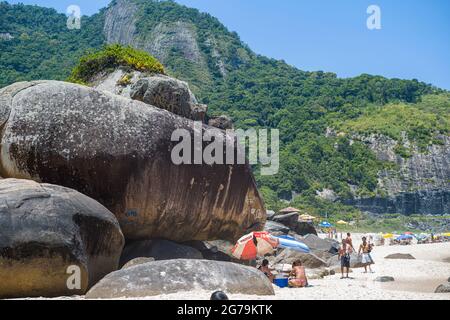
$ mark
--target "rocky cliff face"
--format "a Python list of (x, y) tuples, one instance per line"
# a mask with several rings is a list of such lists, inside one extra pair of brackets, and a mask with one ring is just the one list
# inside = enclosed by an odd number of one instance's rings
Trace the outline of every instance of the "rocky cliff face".
[(358, 137), (365, 142), (380, 160), (395, 163), (395, 169), (380, 171), (378, 185), (382, 195), (371, 198), (359, 198), (344, 201), (345, 203), (357, 206), (364, 211), (378, 213), (427, 214), (450, 214), (450, 136), (441, 136), (442, 145), (432, 145), (423, 153), (404, 137), (403, 144), (412, 151), (410, 158), (403, 158), (395, 152), (396, 141), (384, 136), (373, 135), (368, 137)]
[[(233, 69), (249, 60), (251, 52), (244, 49), (235, 50), (230, 47), (230, 43), (241, 43), (237, 36), (226, 31), (221, 35), (214, 34), (209, 28), (208, 23), (215, 24), (215, 19), (192, 10), (191, 15), (188, 19), (180, 13), (178, 17), (176, 12), (179, 8), (169, 3), (154, 4), (150, 1), (146, 2), (135, 0), (116, 0), (105, 11), (104, 33), (107, 43), (118, 43), (124, 45), (129, 45), (146, 51), (160, 60), (169, 70), (177, 76), (187, 80), (194, 85), (200, 82), (204, 84), (211, 82), (215, 75), (227, 76), (228, 71)], [(177, 74), (177, 64), (189, 65), (190, 74)], [(162, 19), (153, 16), (153, 10), (159, 11), (156, 15), (165, 17)], [(161, 11), (163, 5), (168, 7)]]

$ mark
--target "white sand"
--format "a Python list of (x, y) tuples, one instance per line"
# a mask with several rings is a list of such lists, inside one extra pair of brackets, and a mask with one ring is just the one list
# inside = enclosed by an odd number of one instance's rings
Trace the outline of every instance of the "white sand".
[[(231, 299), (254, 300), (334, 300), (351, 299), (382, 300), (396, 300), (405, 299), (409, 300), (438, 299), (450, 300), (450, 294), (435, 294), (434, 291), (438, 285), (446, 282), (450, 274), (450, 263), (442, 262), (450, 257), (450, 243), (429, 244), (404, 246), (393, 246), (375, 247), (372, 256), (376, 263), (373, 267), (374, 274), (364, 274), (364, 269), (356, 269), (349, 275), (355, 279), (340, 279), (340, 274), (317, 280), (310, 280), (311, 288), (293, 289), (288, 288), (282, 289), (275, 287), (276, 296), (268, 296), (228, 295)], [(169, 300), (174, 299), (188, 300), (209, 299), (211, 292), (196, 291), (187, 293), (183, 292), (146, 298), (153, 299)], [(397, 260), (383, 259), (388, 255), (395, 253), (410, 253), (418, 260)], [(379, 276), (391, 276), (395, 278), (395, 283), (380, 283), (373, 280)], [(355, 240), (355, 244), (360, 243)]]
[[(445, 283), (450, 275), (450, 242), (444, 243), (403, 246), (393, 246), (375, 247), (372, 255), (376, 263), (373, 267), (374, 274), (364, 274), (362, 269), (357, 269), (349, 275), (354, 279), (347, 279), (341, 280), (339, 274), (322, 279), (309, 281), (312, 287), (299, 289), (281, 289), (275, 286), (275, 296), (229, 295), (230, 299), (247, 300), (340, 300), (344, 299), (387, 300), (415, 300), (436, 299), (450, 300), (450, 294), (437, 294), (433, 292), (439, 284)], [(192, 291), (144, 298), (140, 300), (206, 300), (210, 298), (211, 292), (201, 291)], [(390, 253), (410, 253), (418, 260), (397, 260), (383, 259)], [(379, 276), (391, 276), (395, 278), (395, 283), (380, 283), (373, 280)], [(354, 246), (359, 245), (359, 235), (354, 235)], [(83, 299), (83, 297), (60, 297), (59, 299)]]

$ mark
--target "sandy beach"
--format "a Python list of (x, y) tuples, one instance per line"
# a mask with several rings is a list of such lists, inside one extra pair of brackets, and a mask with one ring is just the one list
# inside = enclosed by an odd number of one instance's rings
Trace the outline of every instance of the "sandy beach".
[[(231, 300), (368, 300), (450, 300), (450, 293), (438, 294), (434, 292), (437, 286), (446, 282), (450, 275), (450, 242), (440, 243), (403, 246), (377, 246), (372, 253), (375, 263), (373, 267), (374, 273), (365, 274), (363, 269), (355, 269), (350, 275), (350, 279), (340, 279), (340, 273), (320, 279), (310, 279), (310, 287), (301, 289), (281, 288), (275, 287), (275, 296), (263, 296), (232, 294), (228, 295)], [(210, 298), (211, 292), (200, 290), (140, 298), (136, 300), (206, 300)], [(396, 253), (408, 253), (414, 256), (417, 260), (398, 260), (384, 259), (387, 255)], [(395, 278), (395, 282), (383, 283), (373, 281), (380, 276), (390, 276)], [(56, 300), (83, 300), (83, 296), (75, 297), (60, 297)], [(361, 235), (353, 234), (354, 244), (359, 245)]]
[[(373, 267), (374, 274), (364, 274), (364, 269), (355, 269), (350, 275), (351, 279), (340, 280), (340, 273), (323, 279), (309, 280), (312, 287), (299, 289), (281, 288), (275, 287), (275, 296), (229, 295), (230, 299), (255, 300), (336, 300), (353, 299), (380, 300), (427, 300), (431, 299), (438, 300), (450, 300), (450, 294), (439, 294), (433, 293), (437, 286), (447, 281), (450, 276), (450, 243), (438, 243), (434, 244), (427, 244), (404, 246), (390, 246), (376, 247), (372, 254), (376, 263)], [(149, 299), (174, 300), (180, 299), (185, 300), (196, 300), (209, 299), (211, 292), (193, 291), (145, 298)], [(396, 253), (408, 253), (414, 256), (417, 260), (397, 260), (383, 259), (387, 255)], [(391, 276), (395, 278), (395, 282), (383, 283), (373, 281), (379, 276)], [(354, 242), (358, 244), (359, 240)]]

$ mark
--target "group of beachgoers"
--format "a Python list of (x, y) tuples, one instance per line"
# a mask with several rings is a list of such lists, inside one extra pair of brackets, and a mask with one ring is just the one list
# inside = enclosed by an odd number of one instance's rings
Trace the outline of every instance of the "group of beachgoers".
[[(341, 263), (341, 279), (349, 278), (350, 265), (352, 253), (356, 252), (350, 233), (347, 233), (347, 237), (343, 239), (338, 252), (338, 258)], [(289, 274), (289, 278), (288, 283), (290, 288), (302, 288), (308, 286), (308, 280), (306, 274), (306, 272), (301, 260), (297, 260), (292, 263), (292, 268)], [(374, 262), (371, 255), (374, 246), (372, 242), (365, 237), (364, 236), (358, 250), (358, 258), (360, 258), (365, 270), (364, 273), (370, 272), (373, 273), (371, 266)], [(269, 261), (265, 258), (258, 269), (266, 275), (272, 283), (276, 277), (272, 272), (274, 269), (269, 268)]]
[[(356, 252), (353, 243), (350, 233), (347, 233), (347, 238), (343, 239), (339, 249), (338, 255), (338, 259), (340, 259), (341, 265), (341, 279), (349, 278), (349, 274), (351, 262), (351, 257), (352, 253)], [(371, 265), (375, 263), (371, 255), (374, 245), (367, 237), (362, 237), (362, 242), (358, 250), (358, 256), (361, 260), (361, 263), (365, 269), (364, 273), (370, 272), (373, 273)], [(343, 276), (345, 272), (346, 276)]]

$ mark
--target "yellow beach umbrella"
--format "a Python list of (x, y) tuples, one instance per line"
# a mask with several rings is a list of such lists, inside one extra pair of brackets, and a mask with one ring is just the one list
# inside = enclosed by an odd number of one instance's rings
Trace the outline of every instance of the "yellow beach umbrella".
[(450, 233), (447, 233), (443, 234), (443, 236), (448, 237), (450, 237)]
[(388, 239), (392, 238), (395, 236), (393, 234), (389, 233), (388, 234), (384, 234), (383, 237), (383, 238)]
[(303, 221), (307, 221), (314, 220), (317, 218), (315, 217), (307, 214), (303, 214), (299, 216), (299, 219)]
[(349, 224), (345, 221), (341, 220), (336, 223), (338, 224), (343, 225), (347, 225)]

